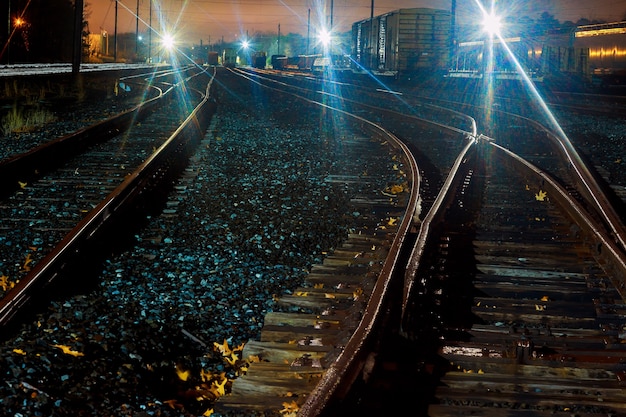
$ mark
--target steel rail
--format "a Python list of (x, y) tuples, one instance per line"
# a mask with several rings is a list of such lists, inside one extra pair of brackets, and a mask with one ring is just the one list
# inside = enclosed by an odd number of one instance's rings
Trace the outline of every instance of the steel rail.
[(151, 194), (166, 179), (178, 173), (182, 168), (180, 163), (171, 163), (182, 153), (189, 152), (189, 148), (199, 142), (211, 119), (215, 109), (215, 104), (210, 98), (209, 92), (214, 78), (213, 74), (203, 99), (173, 134), (145, 161), (112, 192), (80, 221), (46, 257), (36, 264), (26, 277), (20, 280), (0, 301), (0, 329), (9, 326), (13, 321), (42, 289), (51, 285), (72, 262), (80, 254), (98, 245), (98, 239), (110, 226), (140, 213), (143, 205), (151, 198)]
[[(19, 182), (31, 182), (46, 172), (56, 167), (77, 153), (93, 145), (107, 140), (130, 128), (136, 121), (144, 119), (151, 111), (164, 103), (171, 93), (182, 81), (161, 87), (153, 85), (154, 77), (160, 77), (180, 73), (187, 70), (168, 70), (157, 73), (149, 73), (126, 77), (130, 79), (137, 77), (147, 77), (148, 87), (156, 91), (156, 95), (117, 115), (40, 145), (21, 154), (15, 155), (0, 162), (0, 177), (4, 178), (0, 186), (0, 197), (19, 189)], [(187, 77), (185, 81), (203, 73), (199, 72)]]
[[(551, 140), (555, 143), (571, 164), (580, 180), (578, 184), (582, 185), (582, 190), (577, 186), (580, 191), (587, 196), (587, 200), (591, 202), (612, 232), (616, 240), (620, 245), (622, 250), (626, 252), (626, 227), (595, 178), (583, 162), (576, 150), (565, 134), (561, 135), (557, 133), (552, 129), (536, 121), (521, 115), (498, 109), (491, 109), (491, 111), (501, 114), (523, 119), (534, 125), (540, 130), (545, 132)], [(485, 110), (485, 107), (439, 99), (429, 98), (437, 101), (463, 105)]]
[(612, 232), (615, 240), (619, 243), (622, 251), (626, 254), (626, 229), (620, 217), (595, 178), (590, 171), (568, 138), (564, 134), (563, 137), (552, 130), (533, 120), (520, 116), (515, 117), (521, 117), (533, 124), (545, 132), (553, 141), (557, 143), (565, 156), (576, 173), (583, 192), (587, 195), (587, 199), (592, 203)]
[[(474, 118), (456, 110), (428, 103), (420, 103), (416, 107), (424, 107), (456, 115), (469, 121), (472, 130), (468, 131), (426, 119), (413, 115), (410, 116), (427, 122), (443, 128), (460, 133), (465, 133), (476, 136), (476, 122)], [(236, 71), (247, 76), (252, 76), (263, 79), (269, 82), (281, 85), (285, 87), (307, 92), (312, 91), (305, 88), (274, 79), (261, 76), (256, 72), (248, 72), (237, 68)], [(326, 91), (317, 90), (316, 93), (341, 100), (342, 101), (359, 105), (363, 107), (372, 108), (375, 106), (366, 104)], [(333, 84), (366, 90), (365, 88), (356, 85), (331, 81)], [(386, 111), (395, 113), (407, 118), (407, 115), (391, 109), (386, 109)], [(389, 93), (389, 91), (376, 90), (379, 92)]]
[(609, 236), (606, 230), (597, 226), (597, 222), (593, 220), (588, 212), (579, 202), (574, 199), (568, 191), (553, 178), (540, 168), (534, 165), (520, 156), (492, 141), (488, 141), (489, 145), (499, 152), (507, 156), (519, 166), (527, 170), (540, 177), (544, 183), (544, 187), (549, 187), (555, 195), (555, 199), (559, 200), (573, 218), (578, 220), (578, 225), (585, 229), (599, 240), (605, 250), (602, 251), (603, 256), (610, 256), (613, 265), (617, 265), (618, 271), (610, 277), (623, 300), (626, 300), (626, 287), (624, 283), (626, 279), (626, 254), (616, 241)]
[[(387, 139), (403, 152), (405, 158), (409, 163), (411, 175), (409, 181), (412, 185), (406, 213), (411, 215), (404, 216), (376, 282), (357, 328), (339, 354), (336, 360), (325, 370), (321, 379), (316, 385), (298, 411), (298, 416), (303, 417), (317, 416), (328, 407), (340, 388), (352, 385), (363, 368), (369, 352), (367, 348), (381, 322), (384, 308), (390, 296), (389, 291), (393, 274), (400, 268), (404, 269), (405, 265), (399, 265), (400, 254), (412, 229), (419, 222), (421, 176), (416, 162), (408, 146), (385, 128), (362, 117), (332, 106), (291, 93), (289, 93), (303, 100), (339, 113), (349, 117), (374, 133)], [(476, 127), (475, 121), (472, 119), (473, 132), (467, 132), (435, 122), (424, 120), (428, 123), (465, 134), (468, 141), (463, 154), (475, 143)], [(283, 93), (284, 91), (264, 85), (239, 71), (240, 76), (267, 88)], [(456, 165), (460, 165), (463, 158), (459, 155)], [(450, 175), (447, 182), (451, 182), (454, 176)]]
[(353, 121), (361, 123), (361, 127), (369, 129), (374, 133), (391, 141), (392, 145), (402, 151), (410, 169), (409, 181), (412, 185), (406, 211), (408, 215), (404, 216), (389, 251), (357, 328), (337, 358), (324, 373), (320, 380), (298, 411), (298, 417), (310, 417), (315, 416), (328, 405), (339, 387), (349, 385), (355, 380), (364, 365), (368, 351), (366, 349), (382, 316), (382, 311), (388, 297), (393, 273), (397, 268), (401, 250), (410, 231), (419, 213), (419, 191), (421, 183), (421, 178), (417, 164), (409, 148), (393, 134), (383, 127), (364, 118), (334, 107), (298, 96), (309, 102), (350, 117)]
[[(417, 238), (411, 252), (404, 276), (404, 285), (402, 301), (402, 306), (401, 323), (405, 323), (409, 301), (411, 297), (416, 275), (418, 269), (429, 238), (432, 226), (439, 221), (439, 217), (447, 207), (452, 198), (452, 194), (460, 180), (461, 167), (467, 159), (470, 153), (475, 147), (478, 139), (473, 134), (457, 157), (453, 166), (439, 192), (433, 204), (421, 223), (419, 229)], [(408, 335), (401, 327), (401, 331), (406, 338)]]
[(0, 175), (3, 179), (0, 189), (0, 196), (18, 189), (18, 181), (30, 181), (62, 163), (70, 157), (92, 145), (102, 142), (126, 130), (136, 121), (145, 118), (151, 110), (163, 103), (161, 99), (168, 95), (174, 87), (172, 86), (165, 90), (151, 86), (158, 91), (157, 96), (153, 97), (122, 113), (64, 136), (45, 143), (26, 152), (7, 159), (0, 162)]

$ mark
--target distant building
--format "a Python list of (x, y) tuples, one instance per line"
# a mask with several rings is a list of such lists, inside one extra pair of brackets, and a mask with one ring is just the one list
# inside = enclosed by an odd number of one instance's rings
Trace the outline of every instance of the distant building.
[(589, 62), (589, 71), (596, 76), (609, 78), (617, 83), (623, 84), (626, 80), (626, 21), (580, 26), (576, 30), (574, 36), (574, 46), (578, 48), (585, 48), (588, 50)]
[(451, 31), (451, 12), (447, 10), (424, 8), (399, 9), (399, 10), (357, 22), (352, 25), (352, 54), (358, 65), (365, 69), (377, 72), (412, 72), (427, 71), (431, 72), (444, 71), (448, 68), (450, 57)]
[[(459, 42), (449, 75), (450, 77), (471, 78), (483, 78), (486, 74), (496, 79), (522, 79), (518, 64), (526, 75), (537, 80), (552, 79), (585, 79), (596, 85), (626, 85), (626, 21), (618, 22), (579, 26), (570, 31), (554, 31), (539, 36), (523, 34), (519, 36), (505, 39), (506, 49), (499, 39), (494, 39), (492, 44), (483, 40), (463, 42)], [(514, 61), (510, 56), (510, 52), (516, 57)]]
[(87, 40), (88, 45), (87, 50), (87, 57), (85, 57), (86, 62), (100, 62), (109, 55), (109, 37), (106, 31), (105, 31), (100, 34), (96, 34), (90, 33)]

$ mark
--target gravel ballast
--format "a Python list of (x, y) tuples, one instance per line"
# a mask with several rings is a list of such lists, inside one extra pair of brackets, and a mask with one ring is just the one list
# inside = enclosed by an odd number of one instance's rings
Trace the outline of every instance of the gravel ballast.
[(220, 89), (218, 113), (161, 216), (149, 219), (147, 228), (135, 236), (135, 247), (105, 261), (100, 277), (84, 277), (101, 282), (93, 292), (55, 301), (34, 322), (25, 325), (18, 335), (2, 343), (0, 361), (4, 383), (0, 387), (0, 413), (12, 416), (128, 416), (132, 415), (193, 416), (207, 414), (216, 398), (228, 390), (231, 380), (246, 370), (246, 358), (238, 358), (242, 344), (259, 334), (264, 314), (275, 309), (275, 298), (299, 286), (310, 267), (340, 243), (347, 234), (351, 218), (358, 216), (348, 205), (350, 194), (358, 192), (324, 180), (331, 173), (362, 175), (365, 170), (388, 169), (392, 179), (394, 162), (388, 154), (353, 156), (340, 139), (339, 125), (333, 133), (321, 128), (321, 110), (292, 100), (275, 106), (264, 91), (236, 90), (232, 87)]

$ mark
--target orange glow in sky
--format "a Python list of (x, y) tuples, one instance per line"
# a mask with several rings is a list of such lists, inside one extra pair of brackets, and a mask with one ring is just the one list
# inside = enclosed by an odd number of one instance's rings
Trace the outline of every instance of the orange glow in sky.
[[(315, 31), (323, 24), (329, 24), (332, 9), (332, 20), (335, 31), (342, 32), (350, 31), (352, 23), (370, 17), (372, 0), (156, 0), (152, 0), (152, 19), (149, 12), (151, 4), (149, 0), (117, 0), (117, 33), (135, 33), (137, 26), (140, 32), (145, 32), (150, 20), (156, 33), (169, 32), (176, 33), (177, 39), (184, 39), (189, 44), (217, 42), (223, 38), (228, 42), (261, 32), (277, 33), (279, 24), (282, 34), (295, 33), (306, 35), (308, 29)], [(626, 16), (626, 0), (498, 0), (497, 3), (518, 14), (535, 18), (545, 10), (561, 21), (570, 20), (575, 21), (582, 17), (590, 19), (620, 20)], [(86, 0), (90, 33), (99, 33), (104, 30), (111, 34), (115, 32), (115, 0)], [(450, 9), (451, 0), (374, 0), (374, 16), (402, 8), (424, 7)], [(457, 14), (460, 19), (471, 14), (475, 0), (457, 0)]]

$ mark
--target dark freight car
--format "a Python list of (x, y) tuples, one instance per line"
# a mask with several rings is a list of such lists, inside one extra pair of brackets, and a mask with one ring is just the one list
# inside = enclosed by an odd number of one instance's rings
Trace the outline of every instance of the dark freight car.
[(354, 23), (352, 27), (353, 53), (355, 60), (362, 68), (379, 72), (407, 72), (426, 71), (430, 72), (445, 71), (448, 67), (450, 55), (451, 14), (449, 10), (445, 10), (426, 8), (410, 8), (395, 11), (369, 19)]
[(580, 26), (576, 30), (574, 36), (574, 47), (588, 51), (588, 67), (589, 75), (592, 81), (597, 84), (607, 85), (626, 84), (626, 21), (601, 24)]
[(288, 60), (287, 56), (283, 55), (272, 55), (271, 58), (271, 62), (272, 68), (277, 70), (281, 70), (285, 69)]
[(253, 67), (261, 69), (265, 69), (267, 62), (267, 56), (266, 52), (262, 51), (258, 51), (253, 53), (252, 58), (252, 63)]
[(209, 66), (217, 66), (219, 63), (219, 53), (215, 51), (209, 51), (208, 54), (208, 58), (207, 62)]
[[(586, 84), (591, 83), (597, 86), (626, 85), (626, 21), (601, 24), (580, 26), (570, 33), (556, 33), (539, 36), (521, 36), (505, 39), (506, 49), (497, 38), (491, 45), (483, 40), (458, 43), (448, 77), (481, 78), (488, 73), (494, 78), (499, 79), (521, 78), (517, 65), (519, 64), (529, 77), (539, 81), (558, 80)], [(509, 56), (509, 51), (515, 55), (515, 61)]]
[(222, 66), (227, 67), (235, 67), (237, 63), (237, 54), (235, 50), (231, 48), (227, 48), (223, 50), (222, 59)]

